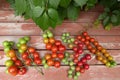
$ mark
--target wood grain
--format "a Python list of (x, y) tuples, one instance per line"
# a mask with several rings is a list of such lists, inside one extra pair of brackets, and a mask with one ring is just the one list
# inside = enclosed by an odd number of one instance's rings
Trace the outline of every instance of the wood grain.
[[(52, 67), (48, 69), (44, 70), (46, 69), (43, 69), (44, 73), (44, 76), (43, 76), (36, 71), (33, 67), (30, 67), (27, 73), (28, 74), (26, 74), (22, 76), (19, 75), (14, 77), (14, 76), (9, 75), (5, 74), (5, 67), (0, 67), (0, 75), (1, 73), (0, 79), (5, 80), (53, 80), (54, 77), (54, 80), (64, 80), (62, 79), (67, 80), (73, 80), (68, 78), (67, 77), (67, 70), (70, 69), (66, 66), (64, 66), (58, 69)], [(91, 66), (90, 69), (83, 74), (81, 74), (81, 77), (80, 75), (78, 80), (119, 80), (120, 78), (119, 73), (120, 69), (120, 65), (117, 66), (113, 68), (107, 68), (103, 66)]]
[[(101, 42), (100, 43), (104, 48), (109, 49), (120, 49), (120, 37), (118, 36), (91, 36), (97, 40), (99, 41), (97, 42)], [(40, 36), (31, 36), (31, 39), (29, 44), (37, 49), (45, 49), (45, 44), (43, 42), (43, 38)], [(1, 36), (0, 39), (0, 49), (3, 49), (2, 42), (6, 40), (11, 41), (15, 41), (17, 43), (19, 38), (24, 36)], [(61, 40), (60, 37), (61, 36), (55, 36), (55, 39)]]
[[(92, 23), (76, 23), (72, 22), (74, 23), (63, 23), (63, 24), (58, 26), (54, 29), (51, 29), (54, 34), (56, 35), (60, 35), (65, 32), (70, 32), (72, 36), (73, 35), (77, 35), (81, 32), (80, 31), (88, 30), (86, 31), (91, 35), (120, 35), (120, 27), (115, 27), (109, 31), (105, 30), (104, 30), (102, 25), (99, 26), (99, 28), (94, 28), (96, 27), (92, 26)], [(0, 23), (0, 31), (1, 29), (0, 35), (3, 35), (1, 36), (6, 35), (40, 35), (42, 34), (42, 30), (37, 26), (33, 23)]]
[[(120, 50), (106, 50), (110, 53), (111, 57), (112, 55), (117, 64), (120, 64)], [(90, 61), (87, 62), (91, 65), (103, 64), (99, 61), (97, 59), (96, 61), (95, 55), (91, 53), (87, 50), (84, 50), (84, 52), (80, 57), (80, 58), (84, 56), (83, 55), (87, 53), (91, 54), (92, 58)], [(10, 59), (7, 57), (6, 56), (4, 52), (5, 51), (0, 51), (0, 65), (4, 65), (6, 60)], [(51, 55), (51, 51), (43, 50), (37, 50), (39, 53), (41, 57), (45, 57), (44, 56), (46, 53), (50, 53)], [(67, 52), (73, 53), (73, 51), (71, 50), (67, 50)], [(61, 64), (64, 65), (66, 64)]]

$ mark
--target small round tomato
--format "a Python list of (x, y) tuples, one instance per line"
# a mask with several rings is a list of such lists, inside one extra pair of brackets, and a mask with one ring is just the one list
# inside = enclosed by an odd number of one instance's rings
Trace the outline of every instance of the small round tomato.
[(28, 70), (24, 67), (23, 67), (19, 69), (18, 72), (19, 75), (24, 75), (27, 71)]
[(56, 46), (60, 46), (61, 45), (61, 41), (60, 40), (56, 40), (55, 43)]
[(75, 40), (74, 43), (75, 44), (77, 45), (79, 43), (78, 40)]
[(35, 48), (31, 47), (29, 47), (28, 50), (30, 53), (34, 53), (35, 52)]
[(32, 62), (30, 58), (28, 58), (25, 60), (25, 64), (29, 66), (30, 66)]
[(75, 53), (74, 56), (74, 58), (78, 58), (80, 54), (79, 53)]
[(43, 41), (45, 44), (49, 43), (49, 39), (48, 38), (44, 38)]
[(34, 58), (39, 58), (40, 57), (38, 52), (34, 52), (33, 55)]
[(75, 69), (75, 71), (80, 71), (80, 66), (76, 66)]
[(91, 45), (87, 45), (88, 50), (91, 50), (92, 48), (92, 46)]
[(101, 47), (103, 46), (98, 45), (97, 44), (97, 49), (100, 50), (104, 49)]
[(51, 59), (47, 60), (48, 67), (49, 66), (53, 66), (54, 65), (54, 61)]
[(82, 36), (78, 35), (77, 38), (79, 40), (81, 40)]
[(58, 68), (60, 67), (60, 62), (59, 61), (55, 61), (54, 64), (55, 67)]
[(84, 73), (85, 71), (84, 67), (83, 69), (82, 67), (80, 70), (80, 73)]
[(87, 61), (87, 59), (85, 57), (81, 59), (82, 64), (83, 63), (86, 63)]
[(103, 57), (101, 56), (97, 56), (97, 58), (96, 56), (97, 60), (102, 61), (103, 59)]
[(49, 38), (49, 41), (51, 44), (55, 43), (55, 39), (53, 38)]
[(24, 60), (28, 58), (29, 58), (29, 56), (27, 52), (26, 52), (24, 53), (23, 53), (21, 57), (23, 58), (21, 59), (25, 59)]
[(47, 54), (49, 53), (45, 54), (45, 58), (46, 60), (51, 59), (52, 55), (51, 57), (51, 54)]
[(20, 60), (16, 60), (15, 63), (16, 66), (22, 66), (22, 62)]
[(9, 57), (12, 57), (10, 58), (15, 57), (16, 57), (16, 55), (15, 50), (10, 50), (8, 53)]
[(85, 45), (89, 45), (90, 43), (87, 39), (85, 42)]
[(84, 36), (88, 36), (88, 33), (87, 32), (83, 32), (82, 35)]
[(59, 51), (62, 52), (64, 52), (66, 49), (64, 45), (60, 45), (59, 47)]
[(51, 57), (52, 55), (52, 58), (57, 58), (57, 53), (52, 53)]
[(47, 43), (46, 45), (46, 49), (49, 50), (51, 50), (52, 46), (52, 44), (51, 43)]
[(64, 58), (64, 54), (62, 53), (58, 53), (58, 57), (59, 59), (63, 59)]
[(90, 40), (90, 36), (85, 36), (86, 41), (87, 40)]
[(40, 65), (42, 62), (43, 61), (39, 58), (35, 58), (34, 61), (37, 65)]
[(99, 45), (98, 41), (94, 41), (93, 43), (96, 47), (97, 46)]
[(58, 51), (58, 47), (54, 45), (54, 47), (53, 45), (51, 49), (52, 51), (53, 52), (57, 52)]
[(78, 48), (77, 47), (73, 47), (73, 51), (77, 52)]
[(96, 49), (94, 48), (93, 48), (89, 51), (92, 53), (96, 53)]
[(83, 66), (85, 70), (88, 70), (89, 69), (89, 65), (88, 64), (84, 64)]
[(5, 62), (5, 66), (8, 67), (12, 66), (14, 63), (12, 60), (8, 60), (6, 61)]
[(20, 49), (25, 51), (26, 49), (27, 51), (27, 45), (26, 44), (22, 44), (20, 47)]
[(14, 65), (12, 67), (11, 65), (8, 69), (8, 71), (11, 75), (16, 76), (18, 73), (18, 67)]
[(94, 42), (96, 40), (94, 38), (90, 38), (90, 42)]
[(17, 57), (12, 57), (11, 60), (16, 61), (17, 59)]
[(76, 58), (75, 57), (73, 61), (75, 62), (73, 63), (78, 63), (79, 60)]
[(88, 61), (89, 60), (91, 59), (91, 55), (90, 54), (86, 54), (85, 57)]
[(84, 42), (85, 42), (85, 38), (82, 38), (81, 41)]
[(83, 64), (83, 62), (82, 61), (78, 61), (77, 65), (80, 66), (84, 65)]

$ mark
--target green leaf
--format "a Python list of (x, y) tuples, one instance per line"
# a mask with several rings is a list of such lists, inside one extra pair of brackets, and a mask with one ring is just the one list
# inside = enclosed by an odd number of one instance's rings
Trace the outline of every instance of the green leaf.
[(67, 15), (70, 20), (76, 20), (78, 18), (80, 9), (79, 8), (72, 5), (70, 5), (67, 10)]
[(103, 25), (106, 26), (110, 23), (110, 17), (108, 15), (103, 21)]
[(44, 0), (33, 0), (33, 4), (36, 6), (44, 6)]
[(48, 10), (48, 14), (51, 19), (56, 22), (58, 21), (59, 17), (57, 10), (53, 9), (54, 8), (49, 8)]
[(39, 25), (39, 26), (42, 30), (46, 30), (50, 27), (49, 22), (49, 17), (46, 12), (37, 20), (37, 25)]
[(62, 7), (67, 8), (71, 1), (72, 0), (61, 0), (60, 3), (61, 8)]
[(108, 14), (105, 12), (101, 14), (100, 15), (98, 18), (98, 20), (103, 20)]
[(18, 14), (18, 15), (22, 15), (26, 10), (27, 6), (26, 4), (26, 0), (15, 0), (15, 9), (17, 10)]
[(51, 5), (53, 8), (57, 8), (60, 2), (60, 0), (49, 0), (50, 7)]
[(116, 15), (112, 15), (111, 17), (111, 21), (113, 24), (117, 24), (118, 21), (118, 17)]
[(35, 7), (34, 7), (32, 11), (33, 12), (33, 16), (36, 17), (40, 17), (42, 14), (44, 10), (44, 8), (39, 6)]
[(74, 0), (81, 8), (86, 4), (88, 0)]

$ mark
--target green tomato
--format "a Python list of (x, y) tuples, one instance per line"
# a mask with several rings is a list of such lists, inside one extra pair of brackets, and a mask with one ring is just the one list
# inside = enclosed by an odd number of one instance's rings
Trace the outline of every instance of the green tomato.
[(5, 47), (10, 45), (9, 41), (4, 41), (3, 44), (4, 48)]
[(30, 37), (29, 36), (25, 36), (24, 39), (25, 40), (28, 42), (30, 39)]
[(44, 37), (42, 38), (47, 38), (47, 34), (45, 33), (44, 32), (42, 36)]
[(14, 63), (12, 60), (8, 60), (6, 61), (5, 62), (5, 66), (8, 67), (12, 66)]
[(62, 37), (65, 37), (66, 35), (66, 33), (64, 33), (63, 32)]
[(26, 44), (27, 42), (24, 38), (20, 38), (19, 43), (22, 44)]
[(73, 42), (76, 40), (73, 38), (70, 39), (72, 43)]
[(75, 65), (74, 64), (74, 62), (70, 61), (69, 64), (71, 66)]
[(74, 71), (70, 69), (69, 71), (68, 69), (68, 74), (72, 74), (73, 72)]
[(66, 37), (62, 36), (61, 39), (64, 40), (65, 38)]
[(10, 57), (8, 52), (7, 54), (6, 52), (6, 56), (9, 57)]
[(66, 36), (69, 37), (71, 35), (68, 33), (66, 33)]
[(24, 50), (20, 49), (17, 51), (22, 54), (23, 52), (24, 54)]
[(67, 41), (68, 40), (64, 39), (63, 42), (66, 43)]
[(46, 31), (47, 34), (51, 33), (53, 33), (49, 30)]
[(69, 63), (67, 60), (64, 64), (68, 65)]
[(71, 43), (71, 40), (69, 39), (68, 38), (67, 43)]
[(47, 69), (50, 67), (46, 64), (44, 64), (44, 68)]
[(80, 72), (76, 72), (76, 76), (80, 76)]
[(46, 60), (44, 59), (42, 59), (42, 64), (46, 64)]
[(53, 36), (52, 32), (51, 34), (50, 32), (48, 35), (49, 38), (52, 38)]
[(111, 65), (110, 62), (106, 62), (108, 63), (104, 64), (108, 67), (112, 66)]
[(12, 49), (10, 48), (12, 47), (8, 46), (4, 48), (4, 52), (7, 53)]
[(66, 61), (66, 59), (62, 59), (62, 62), (65, 63)]
[(78, 76), (74, 75), (74, 80), (78, 80)]
[(16, 46), (19, 48), (21, 46), (20, 42), (19, 44), (18, 42)]
[(72, 78), (73, 77), (72, 74), (68, 74), (68, 78)]
[(9, 72), (7, 68), (5, 71), (6, 74), (9, 74)]
[(9, 42), (12, 47), (14, 44), (14, 43), (15, 42), (11, 41)]
[(70, 68), (71, 70), (75, 70), (75, 66), (71, 66)]
[(68, 57), (71, 55), (67, 52), (65, 52), (65, 56)]

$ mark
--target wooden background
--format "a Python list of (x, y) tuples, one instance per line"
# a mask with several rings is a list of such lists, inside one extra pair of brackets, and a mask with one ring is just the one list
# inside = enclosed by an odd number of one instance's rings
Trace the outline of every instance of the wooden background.
[[(18, 75), (19, 76), (14, 77), (10, 75), (5, 74), (5, 70), (6, 68), (4, 65), (5, 60), (7, 60), (7, 59), (3, 51), (2, 42), (5, 40), (12, 40), (16, 42), (18, 39), (19, 38), (25, 35), (30, 35), (31, 37), (31, 39), (30, 44), (36, 48), (42, 56), (43, 55), (48, 51), (45, 50), (45, 46), (43, 43), (41, 33), (42, 35), (42, 30), (41, 30), (30, 20), (25, 21), (24, 19), (19, 16), (15, 17), (13, 10), (9, 7), (8, 3), (5, 2), (5, 0), (0, 0), (0, 80), (72, 80), (67, 78), (67, 71), (68, 67), (67, 65), (63, 65), (61, 68), (57, 69), (56, 69), (52, 67), (46, 70), (44, 68), (43, 70), (45, 74), (44, 76), (43, 76), (36, 71), (33, 67), (30, 67), (27, 73), (28, 74), (26, 74), (22, 76)], [(73, 36), (79, 34), (79, 31), (87, 29), (88, 33), (99, 41), (101, 45), (103, 45), (114, 58), (117, 63), (117, 66), (113, 68), (107, 68), (95, 59), (94, 56), (93, 56), (91, 61), (89, 61), (90, 67), (91, 68), (79, 77), (79, 80), (120, 80), (120, 38), (120, 27), (116, 27), (114, 28), (110, 31), (105, 31), (102, 27), (102, 25), (99, 25), (99, 28), (96, 28), (92, 25), (95, 20), (98, 16), (103, 10), (104, 9), (100, 6), (96, 6), (94, 9), (90, 10), (87, 12), (81, 12), (80, 16), (78, 20), (74, 22), (65, 20), (64, 23), (56, 28), (53, 32), (54, 33), (56, 38), (59, 39), (60, 39), (60, 35), (64, 32), (70, 32)], [(86, 49), (85, 52), (88, 52)], [(40, 67), (42, 67), (41, 65)]]

